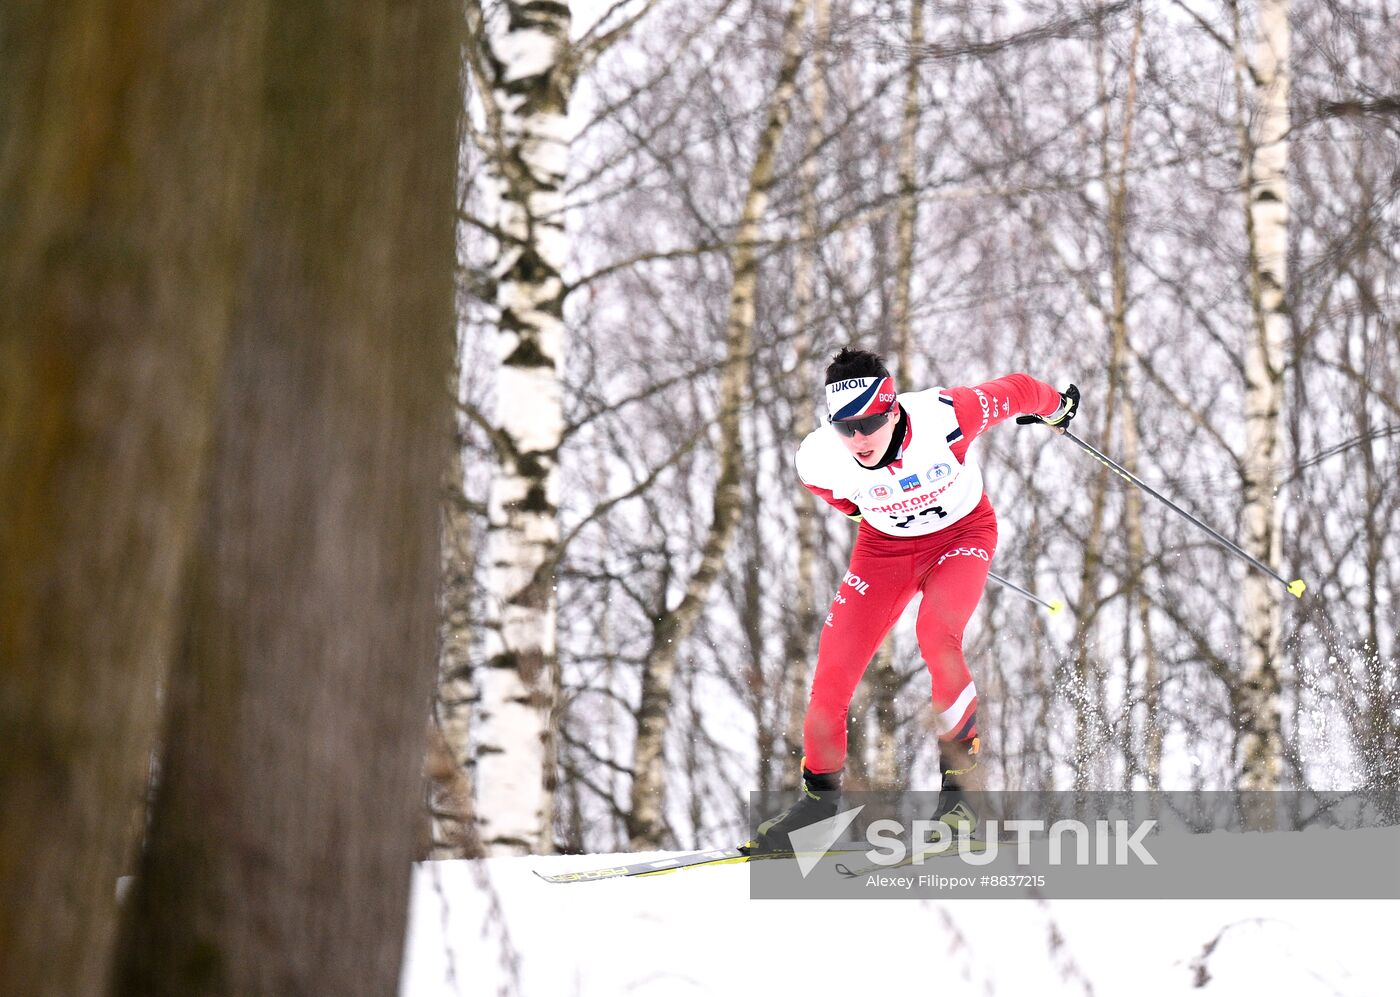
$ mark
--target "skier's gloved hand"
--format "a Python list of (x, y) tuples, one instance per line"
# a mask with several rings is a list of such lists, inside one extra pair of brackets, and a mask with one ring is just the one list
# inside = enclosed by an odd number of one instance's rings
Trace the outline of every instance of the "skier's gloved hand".
[(1042, 423), (1053, 427), (1061, 432), (1066, 430), (1070, 422), (1077, 413), (1080, 400), (1080, 392), (1076, 385), (1070, 384), (1065, 391), (1060, 394), (1060, 406), (1056, 411), (1046, 416), (1034, 415), (1023, 415), (1016, 418), (1018, 424), (1033, 424)]

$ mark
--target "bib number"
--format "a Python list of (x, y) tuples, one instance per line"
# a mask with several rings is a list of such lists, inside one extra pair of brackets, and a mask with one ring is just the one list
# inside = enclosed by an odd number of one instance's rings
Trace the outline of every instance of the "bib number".
[(915, 521), (930, 514), (934, 514), (940, 519), (947, 518), (947, 513), (941, 506), (935, 505), (922, 510), (915, 514), (908, 514), (900, 520), (893, 523), (894, 528), (906, 529), (912, 525)]

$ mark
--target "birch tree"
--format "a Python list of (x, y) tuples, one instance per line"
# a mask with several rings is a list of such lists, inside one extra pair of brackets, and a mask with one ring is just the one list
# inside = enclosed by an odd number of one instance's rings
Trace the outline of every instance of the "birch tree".
[[(1266, 564), (1279, 564), (1281, 552), (1281, 521), (1277, 492), (1282, 441), (1280, 419), (1289, 320), (1287, 310), (1289, 77), (1289, 0), (1257, 0), (1256, 41), (1251, 58), (1246, 56), (1239, 7), (1234, 5), (1235, 72), (1248, 258), (1247, 273), (1251, 320), (1245, 356), (1245, 452), (1242, 460), (1244, 507), (1244, 548)], [(1241, 704), (1238, 785), (1241, 790), (1272, 790), (1278, 785), (1282, 744), (1279, 698), (1280, 598), (1274, 582), (1256, 571), (1246, 574), (1242, 593), (1245, 639), (1244, 692)]]
[[(1112, 135), (1103, 39), (1099, 41), (1098, 72), (1104, 109), (1100, 143), (1101, 167), (1107, 198), (1105, 214), (1110, 296), (1103, 313), (1109, 332), (1109, 377), (1118, 394), (1118, 419), (1122, 435), (1121, 459), (1130, 470), (1139, 467), (1138, 413), (1131, 369), (1132, 354), (1129, 325), (1129, 238), (1132, 232), (1128, 178), (1138, 86), (1138, 55), (1144, 27), (1142, 4), (1135, 4), (1132, 34), (1125, 70), (1125, 89), (1118, 136)], [(1144, 706), (1144, 756), (1139, 765), (1130, 722), (1122, 744), (1129, 760), (1126, 771), (1145, 766), (1148, 786), (1155, 789), (1160, 781), (1161, 741), (1158, 695), (1160, 677), (1157, 652), (1152, 642), (1150, 604), (1145, 594), (1146, 546), (1143, 524), (1143, 501), (1141, 493), (1132, 489), (1124, 493), (1124, 526), (1127, 559), (1125, 584), (1130, 604), (1123, 616), (1124, 661), (1129, 663), (1124, 676), (1124, 717), (1131, 721), (1136, 690), (1132, 677), (1135, 648), (1140, 648), (1144, 667), (1140, 688)]]
[(723, 565), (741, 508), (741, 476), (745, 457), (741, 443), (741, 416), (746, 401), (759, 266), (756, 250), (775, 172), (779, 144), (791, 112), (790, 104), (804, 51), (801, 41), (807, 0), (793, 0), (783, 22), (777, 78), (755, 149), (745, 197), (736, 229), (732, 269), (733, 275), (725, 333), (725, 364), (721, 375), (717, 427), (719, 435), (719, 471), (715, 489), (711, 523), (700, 552), (699, 565), (688, 580), (680, 603), (659, 617), (643, 669), (628, 829), (632, 848), (655, 848), (663, 835), (665, 795), (664, 741), (671, 701), (677, 653), (699, 617), (708, 594)]
[[(813, 42), (808, 62), (807, 85), (803, 88), (808, 114), (805, 155), (800, 171), (800, 239), (794, 263), (793, 324), (793, 369), (787, 380), (790, 393), (788, 438), (796, 445), (817, 428), (808, 380), (815, 374), (816, 345), (823, 340), (811, 330), (819, 313), (815, 303), (820, 215), (817, 197), (819, 154), (827, 119), (827, 48), (830, 42), (830, 0), (812, 0)], [(794, 489), (796, 566), (793, 613), (789, 615), (784, 653), (787, 672), (785, 694), (785, 766), (778, 779), (785, 788), (795, 788), (800, 776), (800, 761), (804, 747), (804, 724), (814, 652), (821, 619), (817, 602), (816, 555), (820, 537), (818, 499), (805, 489)]]
[(496, 310), (496, 419), (489, 421), (494, 461), (489, 496), (485, 586), (493, 612), (484, 629), (485, 645), (471, 746), (460, 741), (467, 727), (451, 715), (465, 704), (440, 705), (448, 730), (460, 732), (451, 747), (464, 767), (472, 766), (479, 834), (486, 849), (496, 852), (551, 851), (555, 763), (554, 727), (559, 687), (555, 569), (560, 559), (559, 459), (566, 432), (562, 377), (566, 343), (564, 304), (569, 288), (562, 278), (570, 250), (564, 227), (570, 139), (569, 108), (578, 76), (645, 17), (657, 0), (645, 0), (629, 11), (616, 4), (581, 38), (572, 42), (569, 5), (548, 0), (510, 0), (491, 7), (469, 0), (467, 54), (484, 120), (480, 142), (487, 171), (488, 201), (496, 204), (495, 222), (468, 216), (467, 221), (492, 236), (499, 249), (493, 272)]
[[(921, 117), (920, 60), (925, 40), (924, 0), (913, 0), (910, 9), (909, 32), (909, 55), (905, 71), (905, 83), (897, 157), (898, 181), (900, 195), (895, 223), (895, 264), (892, 320), (897, 377), (913, 388), (913, 345), (911, 310), (918, 211), (916, 188), (918, 180), (918, 136)], [(871, 670), (872, 706), (876, 731), (872, 788), (889, 789), (899, 785), (898, 731), (900, 724), (896, 697), (903, 683), (895, 661), (894, 635), (891, 631), (878, 650)]]
[[(1143, 739), (1141, 764), (1150, 788), (1157, 788), (1160, 781), (1162, 737), (1159, 697), (1162, 678), (1158, 651), (1153, 641), (1151, 604), (1145, 590), (1149, 562), (1144, 526), (1142, 494), (1131, 490), (1124, 495), (1124, 538), (1126, 542), (1126, 583), (1129, 606), (1124, 616), (1124, 661), (1130, 663), (1140, 658), (1144, 667), (1140, 683), (1133, 683), (1131, 666), (1124, 677), (1126, 718), (1132, 720), (1132, 700), (1140, 695), (1143, 705)], [(1137, 407), (1132, 384), (1127, 303), (1126, 250), (1122, 241), (1126, 236), (1126, 191), (1121, 172), (1110, 204), (1110, 238), (1113, 244), (1110, 363), (1117, 367), (1116, 381), (1122, 385), (1119, 416), (1122, 429), (1122, 461), (1129, 469), (1139, 466), (1140, 444)], [(1122, 743), (1137, 767), (1137, 748), (1130, 731)], [(1130, 125), (1125, 122), (1123, 156), (1127, 156)]]
[(562, 187), (567, 171), (569, 135), (567, 116), (573, 80), (567, 61), (570, 13), (566, 4), (506, 2), (495, 18), (474, 1), (468, 4), (469, 55), (485, 114), (489, 169), (498, 201), (500, 253), (494, 272), (499, 309), (496, 390), (500, 415), (492, 425), (496, 459), (488, 505), (489, 526), (485, 586), (495, 611), (486, 631), (485, 667), (481, 671), (475, 754), (476, 808), (484, 847), (495, 852), (538, 852), (550, 849), (552, 765), (551, 719), (557, 683), (554, 585), (536, 569), (553, 558), (558, 539), (558, 450), (564, 425), (559, 374), (564, 344), (562, 271), (566, 263)]

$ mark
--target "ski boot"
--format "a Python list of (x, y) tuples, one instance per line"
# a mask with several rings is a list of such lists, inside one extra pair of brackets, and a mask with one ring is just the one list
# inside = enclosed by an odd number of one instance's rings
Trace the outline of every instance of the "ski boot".
[(979, 819), (967, 795), (981, 790), (980, 772), (977, 771), (980, 740), (975, 736), (966, 741), (944, 743), (941, 747), (942, 784), (935, 819), (949, 826), (955, 837), (969, 837), (976, 831)]
[(840, 803), (841, 771), (819, 774), (810, 772), (804, 765), (802, 771), (802, 796), (794, 805), (761, 823), (754, 837), (740, 847), (740, 851), (749, 855), (792, 850), (789, 832), (832, 817), (837, 813)]

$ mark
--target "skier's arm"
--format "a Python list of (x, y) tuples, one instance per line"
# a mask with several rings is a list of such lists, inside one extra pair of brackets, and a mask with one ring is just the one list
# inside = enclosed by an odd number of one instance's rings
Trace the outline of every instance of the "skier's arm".
[(968, 444), (987, 429), (1016, 415), (1030, 415), (1050, 418), (1060, 410), (1062, 400), (1061, 393), (1051, 385), (1022, 373), (1014, 373), (975, 386), (950, 388), (940, 392), (940, 397), (953, 405), (961, 436), (951, 441), (954, 454), (960, 461), (964, 459)]
[(822, 475), (821, 462), (814, 455), (814, 434), (810, 435), (799, 448), (795, 458), (795, 464), (799, 479), (805, 488), (854, 521), (859, 522), (862, 517), (858, 506), (848, 499), (836, 497), (831, 488), (821, 485)]
[(851, 501), (835, 497), (832, 491), (803, 481), (803, 486), (857, 523), (861, 521), (862, 515), (858, 507)]

